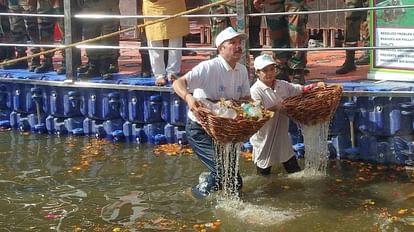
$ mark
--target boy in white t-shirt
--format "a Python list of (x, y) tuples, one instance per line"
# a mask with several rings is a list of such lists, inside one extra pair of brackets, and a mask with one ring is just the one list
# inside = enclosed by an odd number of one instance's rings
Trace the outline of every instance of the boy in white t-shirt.
[(292, 144), (288, 136), (289, 118), (283, 112), (281, 105), (284, 99), (288, 97), (297, 95), (305, 91), (307, 91), (317, 86), (324, 86), (325, 84), (321, 82), (317, 84), (304, 85), (290, 83), (283, 80), (275, 80), (276, 70), (275, 63), (270, 55), (265, 54), (255, 58), (254, 65), (258, 79), (250, 89), (251, 96), (253, 100), (260, 101), (263, 105), (267, 109), (275, 112), (273, 118), (269, 119), (263, 127), (250, 138), (250, 141), (253, 146), (253, 160), (256, 165), (258, 174), (263, 175), (269, 175), (273, 165), (282, 163), (285, 169), (289, 173), (293, 173), (301, 170), (293, 151)]

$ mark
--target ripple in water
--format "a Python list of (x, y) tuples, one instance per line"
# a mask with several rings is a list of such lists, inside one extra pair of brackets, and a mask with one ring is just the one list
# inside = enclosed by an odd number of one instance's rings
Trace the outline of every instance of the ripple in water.
[(144, 215), (146, 209), (148, 209), (148, 206), (142, 199), (143, 192), (139, 191), (132, 191), (122, 196), (115, 196), (111, 194), (106, 194), (105, 197), (109, 200), (113, 200), (113, 202), (103, 207), (101, 211), (101, 218), (105, 221), (109, 223), (125, 225), (125, 226), (129, 225), (133, 225), (136, 220)]
[(226, 200), (224, 201), (219, 201), (216, 207), (218, 211), (219, 210), (223, 211), (227, 216), (232, 218), (232, 220), (237, 220), (243, 223), (253, 225), (267, 226), (271, 226), (281, 224), (294, 219), (301, 215), (299, 213), (293, 210), (282, 209), (278, 209), (273, 207), (269, 207), (265, 205), (255, 205), (248, 203), (243, 202), (239, 200)]

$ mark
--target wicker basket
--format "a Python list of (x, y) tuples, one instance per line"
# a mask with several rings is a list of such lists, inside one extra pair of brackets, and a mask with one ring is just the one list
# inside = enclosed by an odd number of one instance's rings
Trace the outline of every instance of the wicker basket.
[(341, 97), (342, 93), (342, 86), (336, 85), (331, 85), (324, 87), (318, 87), (311, 90), (303, 93), (299, 95), (287, 98), (283, 102), (283, 106), (285, 109), (288, 116), (294, 120), (302, 124), (307, 125), (313, 125), (329, 121), (333, 116), (335, 112)]
[[(221, 117), (214, 114), (211, 110), (206, 107), (201, 103), (197, 110), (196, 116), (200, 124), (209, 135), (217, 142), (223, 144), (228, 143), (232, 143), (243, 142), (255, 133), (273, 116), (272, 112), (263, 109), (264, 115), (262, 118), (249, 118), (238, 115), (235, 119)], [(232, 101), (233, 108), (240, 107), (241, 102)]]

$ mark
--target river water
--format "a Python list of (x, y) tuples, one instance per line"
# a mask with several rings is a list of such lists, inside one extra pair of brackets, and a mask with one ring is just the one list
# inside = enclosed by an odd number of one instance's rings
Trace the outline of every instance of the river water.
[(113, 143), (92, 138), (48, 135), (24, 134), (14, 131), (2, 131), (0, 135), (0, 231), (204, 231), (343, 231), (414, 231), (414, 175), (412, 170), (396, 166), (379, 166), (355, 162), (333, 160), (328, 163), (327, 176), (310, 178), (300, 173), (288, 176), (281, 168), (273, 168), (270, 177), (257, 176), (252, 162), (240, 157), (240, 169), (244, 182), (239, 201), (224, 199), (217, 194), (202, 200), (192, 198), (189, 189), (197, 180), (199, 173), (205, 169), (194, 155), (156, 155), (151, 146), (132, 143)]

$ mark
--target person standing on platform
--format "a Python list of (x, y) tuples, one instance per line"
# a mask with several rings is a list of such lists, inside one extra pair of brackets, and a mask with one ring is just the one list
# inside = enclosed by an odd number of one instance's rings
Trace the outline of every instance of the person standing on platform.
[[(219, 33), (226, 28), (227, 28), (233, 25), (231, 25), (231, 21), (229, 17), (220, 17), (216, 16), (210, 18), (210, 22), (212, 38), (212, 41), (215, 41), (216, 38)], [(216, 5), (209, 8), (209, 14), (219, 15), (220, 14), (229, 14), (233, 11), (229, 5)], [(211, 3), (217, 2), (219, 0), (210, 0)]]
[[(201, 174), (197, 185), (192, 188), (193, 196), (200, 198), (208, 196), (213, 191), (215, 191), (220, 187), (216, 185), (218, 179), (215, 158), (215, 152), (212, 137), (208, 135), (198, 122), (195, 116), (197, 112), (198, 101), (202, 98), (206, 98), (216, 102), (221, 99), (250, 100), (250, 84), (247, 69), (244, 65), (238, 63), (242, 55), (242, 51), (241, 40), (247, 38), (246, 34), (236, 32), (233, 28), (228, 27), (217, 35), (215, 42), (218, 52), (218, 56), (209, 60), (201, 62), (190, 71), (182, 77), (176, 80), (173, 84), (173, 88), (176, 94), (186, 101), (189, 108), (186, 129), (186, 133), (190, 145), (197, 156), (201, 161), (208, 168), (209, 172)], [(242, 188), (242, 179), (238, 173), (238, 188)]]
[[(367, 11), (350, 11), (345, 13), (345, 30), (344, 47), (357, 47), (360, 39), (360, 27), (363, 20), (367, 18)], [(344, 63), (336, 70), (336, 74), (346, 74), (356, 70), (355, 59), (355, 50), (345, 50), (346, 56)], [(360, 8), (364, 6), (365, 0), (345, 0), (345, 8)]]
[[(0, 16), (0, 42), (3, 43), (12, 43), (10, 27), (9, 16)], [(13, 58), (14, 56), (14, 47), (10, 46), (2, 46), (0, 49), (0, 61), (8, 60)], [(7, 6), (9, 1), (5, 0), (0, 0), (0, 12), (5, 13), (6, 13), (8, 8)]]
[[(366, 47), (370, 46), (370, 40), (369, 29), (370, 23), (369, 25), (370, 19), (370, 12), (367, 12), (366, 17), (363, 17), (363, 21), (362, 21), (360, 29), (362, 42), (363, 42), (363, 46)], [(370, 51), (368, 50), (364, 50), (362, 54), (359, 58), (355, 60), (355, 64), (358, 65), (368, 65), (370, 62)], [(363, 4), (364, 7), (368, 7), (369, 6), (369, 2), (368, 1), (364, 1)]]
[[(287, 16), (270, 16), (266, 17), (269, 31), (272, 39), (272, 47), (277, 48), (306, 48), (308, 43), (308, 34), (306, 29), (307, 19), (308, 19), (307, 15), (301, 14), (291, 14)], [(289, 68), (293, 73), (292, 82), (301, 84), (305, 83), (304, 73), (307, 61), (306, 51), (296, 51), (292, 52), (279, 52), (274, 54), (279, 68), (278, 72), (281, 77), (279, 79), (288, 79), (286, 78)], [(306, 11), (307, 9), (305, 0), (254, 0), (255, 7), (259, 10), (263, 9), (265, 13), (288, 12), (292, 13)]]
[[(64, 14), (64, 5), (63, 0), (52, 0), (53, 4), (52, 5), (54, 14)], [(60, 66), (56, 71), (57, 74), (60, 75), (66, 74), (66, 61), (65, 50), (62, 50), (62, 60), (60, 64)], [(58, 20), (57, 18), (57, 23), (59, 31), (62, 36), (62, 41), (60, 41), (64, 44), (65, 39), (64, 26), (64, 18), (59, 18)], [(82, 29), (81, 27), (79, 28), (75, 28), (73, 31), (78, 33), (74, 33), (75, 38), (73, 38), (73, 42), (77, 42), (81, 41), (82, 35)], [(74, 57), (75, 67), (79, 67), (81, 64), (81, 56), (80, 49), (79, 51), (72, 54)], [(80, 11), (80, 5), (79, 0), (78, 1), (74, 1), (70, 4), (75, 4), (74, 8), (76, 12), (75, 13)], [(81, 26), (81, 24), (77, 22), (76, 26)], [(75, 18), (74, 18), (71, 20), (80, 20)]]
[[(147, 78), (152, 76), (151, 63), (150, 64), (149, 51), (147, 50), (141, 50), (140, 48), (139, 52), (141, 57), (141, 77)], [(141, 31), (138, 32), (138, 36), (140, 41), (140, 46), (142, 47), (146, 47), (148, 46), (146, 34), (144, 28), (141, 28)], [(139, 15), (143, 15), (143, 0), (137, 0), (137, 14)], [(138, 19), (137, 23), (139, 24), (143, 24), (145, 20), (139, 19)]]
[[(252, 48), (261, 48), (260, 39), (260, 34), (262, 17), (260, 16), (255, 16), (253, 17), (249, 17), (249, 47)], [(260, 13), (260, 11), (259, 11), (254, 7), (253, 0), (249, 0), (249, 12), (252, 13)], [(260, 55), (261, 51), (254, 51), (249, 53), (253, 54), (253, 58), (255, 58)]]
[[(113, 78), (112, 73), (117, 71), (118, 64), (119, 50), (115, 49), (95, 49), (91, 48), (85, 50), (88, 58), (88, 65), (78, 69), (80, 79), (81, 78), (89, 78), (97, 76), (102, 76), (103, 79), (108, 80)], [(94, 38), (114, 32), (118, 31), (120, 26), (120, 20), (112, 18), (108, 19), (89, 19), (91, 18), (82, 20), (83, 35), (85, 40)], [(80, 11), (84, 14), (95, 14), (116, 15), (120, 15), (119, 0), (84, 0)], [(119, 36), (114, 36), (99, 40), (93, 43), (95, 45), (119, 46)]]
[[(153, 48), (164, 47), (163, 42), (167, 40), (168, 42), (168, 47), (182, 47), (182, 38), (189, 33), (189, 24), (187, 18), (180, 17), (177, 18), (158, 23), (152, 25), (146, 26), (145, 30), (149, 47)], [(172, 49), (168, 50), (168, 60), (167, 65), (165, 65), (164, 58), (164, 50), (156, 50), (150, 49), (149, 54), (153, 73), (156, 79), (156, 85), (166, 85), (167, 81), (171, 82), (175, 80), (181, 71), (182, 51)], [(158, 16), (167, 15), (172, 15), (186, 11), (186, 7), (185, 0), (143, 0), (143, 15), (145, 16), (160, 15)], [(145, 22), (149, 22), (155, 19), (147, 18), (146, 17)]]
[[(34, 17), (10, 16), (10, 21), (12, 38), (15, 43), (22, 44), (26, 44), (28, 35), (30, 42), (36, 44), (53, 44), (54, 38), (53, 29), (55, 19), (48, 17)], [(42, 14), (48, 14), (52, 13), (52, 8), (50, 0), (9, 0), (9, 13), (22, 13), (31, 14), (35, 13)], [(50, 53), (45, 55), (43, 63), (40, 62), (40, 57), (36, 57), (32, 58), (30, 68), (29, 66), (29, 71), (33, 71), (37, 73), (42, 73), (54, 70), (53, 69), (53, 54)], [(28, 68), (28, 62), (24, 60), (12, 64), (3, 66), (4, 69), (13, 69), (15, 68), (24, 69)], [(18, 58), (26, 56), (26, 47), (16, 47), (16, 58)], [(31, 54), (39, 53), (41, 49), (37, 47), (34, 47), (29, 50)], [(45, 48), (42, 50), (48, 50), (51, 48)]]

